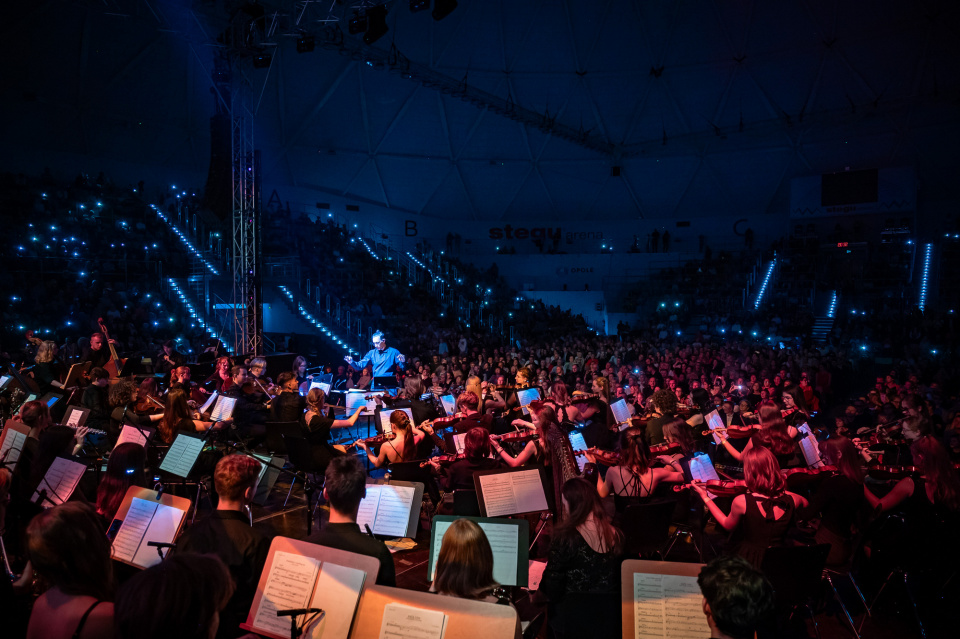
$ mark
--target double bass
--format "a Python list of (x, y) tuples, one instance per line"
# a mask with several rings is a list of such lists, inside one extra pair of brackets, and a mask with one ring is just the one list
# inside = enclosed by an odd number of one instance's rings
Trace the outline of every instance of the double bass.
[(110, 353), (110, 358), (103, 367), (108, 373), (111, 379), (119, 378), (119, 374), (127, 360), (119, 358), (110, 337), (102, 317), (99, 317), (97, 321), (100, 329), (103, 334)]

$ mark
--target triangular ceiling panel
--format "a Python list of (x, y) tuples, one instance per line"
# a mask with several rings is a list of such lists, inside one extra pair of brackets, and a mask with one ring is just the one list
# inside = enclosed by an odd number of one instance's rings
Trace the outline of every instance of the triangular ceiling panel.
[[(628, 183), (622, 176), (610, 176), (608, 171), (608, 177), (603, 179), (599, 189), (594, 193), (589, 203), (589, 208), (585, 211), (586, 219), (602, 219), (615, 215), (622, 216), (623, 220), (641, 218), (644, 214), (642, 198), (634, 199), (634, 195), (630, 193)], [(624, 242), (627, 238), (617, 238), (617, 241)]]
[(408, 211), (419, 211), (425, 206), (430, 195), (450, 174), (452, 167), (450, 161), (443, 159), (417, 159), (393, 157), (382, 155), (377, 158), (377, 164), (386, 187), (388, 201), (393, 207)]
[(530, 167), (526, 174), (524, 182), (505, 211), (504, 217), (523, 216), (530, 218), (544, 218), (557, 219), (554, 204), (550, 194), (545, 188), (544, 183), (536, 167)]
[(637, 158), (626, 161), (620, 178), (629, 181), (632, 192), (642, 195), (645, 208), (645, 215), (651, 217), (663, 217), (672, 215), (676, 207), (699, 163), (698, 158), (688, 157), (664, 157), (660, 158)]
[(529, 162), (505, 161), (461, 161), (459, 164), (466, 188), (482, 219), (499, 219), (519, 189), (525, 176), (524, 170), (530, 166)]
[(419, 154), (429, 158), (450, 158), (450, 145), (446, 132), (446, 128), (436, 94), (424, 89), (419, 89), (410, 95), (395, 119), (389, 126), (384, 137), (375, 148), (378, 153), (403, 155), (408, 154), (411, 147), (416, 146)]
[(458, 220), (467, 220), (480, 219), (460, 176), (460, 169), (456, 166), (451, 166), (449, 171), (439, 185), (429, 196), (428, 200), (421, 210), (422, 214), (429, 217), (442, 218), (450, 218)]

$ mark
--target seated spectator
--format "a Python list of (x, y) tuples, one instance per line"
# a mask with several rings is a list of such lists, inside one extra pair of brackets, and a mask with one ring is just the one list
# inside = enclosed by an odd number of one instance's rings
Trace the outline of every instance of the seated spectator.
[(69, 502), (41, 512), (35, 517), (27, 528), (27, 552), (30, 568), (37, 577), (49, 584), (49, 589), (34, 603), (27, 634), (27, 639), (112, 639), (114, 634), (112, 597), (114, 584), (110, 555), (110, 544), (103, 531), (100, 519), (91, 506), (77, 502)]
[(384, 543), (361, 531), (356, 519), (360, 503), (366, 494), (366, 472), (358, 459), (354, 456), (343, 456), (332, 460), (326, 469), (323, 495), (330, 505), (329, 523), (310, 541), (326, 546), (378, 558), (380, 562), (380, 568), (376, 581), (378, 585), (394, 586), (396, 582), (394, 565), (392, 556)]
[(703, 610), (711, 631), (710, 636), (715, 639), (753, 639), (758, 629), (771, 614), (774, 607), (774, 595), (771, 585), (759, 571), (742, 558), (731, 556), (720, 556), (711, 561), (701, 571), (697, 579), (703, 596)]
[(249, 517), (249, 508), (254, 496), (261, 465), (259, 461), (244, 455), (229, 455), (218, 461), (214, 474), (215, 488), (219, 499), (217, 509), (208, 517), (190, 527), (177, 543), (177, 553), (207, 553), (217, 555), (230, 571), (236, 590), (220, 613), (220, 629), (216, 637), (227, 639), (237, 636), (239, 624), (244, 621), (251, 605), (269, 550), (271, 535), (252, 526)]
[(235, 630), (222, 635), (219, 614), (231, 599), (234, 589), (228, 569), (217, 556), (184, 553), (174, 555), (134, 576), (118, 592), (116, 608), (116, 639), (209, 639), (215, 636), (237, 637), (241, 633)]

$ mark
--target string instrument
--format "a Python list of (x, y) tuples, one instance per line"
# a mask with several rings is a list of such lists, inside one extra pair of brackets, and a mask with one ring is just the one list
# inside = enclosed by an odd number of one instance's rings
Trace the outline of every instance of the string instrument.
[(832, 474), (840, 471), (836, 466), (830, 465), (826, 465), (818, 468), (791, 468), (782, 470), (781, 473), (786, 477), (799, 474), (815, 476), (821, 474)]
[[(258, 377), (250, 376), (244, 383), (240, 390), (246, 395), (251, 395), (258, 392), (262, 393), (266, 401), (262, 403), (268, 407), (273, 398), (277, 396), (278, 393), (271, 393), (260, 381)], [(268, 377), (267, 379), (267, 384), (272, 384)]]
[(507, 433), (499, 436), (499, 443), (521, 443), (537, 439), (540, 435), (535, 431), (531, 430), (529, 431), (523, 431), (512, 433)]
[[(392, 433), (385, 433), (371, 437), (359, 441), (361, 441), (368, 446), (372, 446), (384, 443), (395, 439), (396, 435)], [(356, 441), (355, 443), (350, 446), (356, 445)]]
[(459, 412), (449, 416), (440, 417), (429, 421), (424, 425), (430, 426), (443, 425), (454, 421), (463, 419), (469, 416), (466, 412)]
[(428, 465), (431, 461), (435, 461), (442, 466), (446, 466), (465, 458), (465, 454), (461, 453), (457, 454), (447, 454), (436, 456), (428, 460), (421, 463), (420, 466), (422, 468)]
[(730, 438), (737, 439), (750, 438), (755, 430), (759, 430), (761, 428), (759, 424), (756, 425), (720, 427), (712, 430), (706, 429), (702, 431), (702, 436), (709, 436), (712, 434), (726, 433)]
[[(876, 464), (867, 468), (867, 472), (872, 478), (890, 480), (908, 477), (919, 477), (923, 475), (923, 470), (917, 466)], [(960, 463), (955, 463), (951, 465), (955, 470), (960, 469)]]
[(148, 415), (163, 411), (165, 407), (163, 403), (157, 398), (149, 394), (145, 394), (141, 397), (138, 393), (138, 398), (134, 408), (134, 412), (139, 415)]
[(43, 340), (34, 336), (34, 332), (31, 328), (31, 330), (26, 331), (25, 336), (26, 341), (30, 344), (34, 346), (38, 347), (42, 344)]
[(600, 394), (596, 393), (589, 394), (585, 393), (575, 393), (565, 402), (554, 402), (564, 406), (569, 406), (576, 403), (581, 403), (600, 398)]
[(105, 341), (110, 353), (110, 358), (103, 367), (108, 373), (111, 379), (117, 378), (126, 360), (118, 357), (116, 350), (111, 340), (107, 329), (102, 317), (99, 317), (97, 321), (100, 329), (104, 336)]
[(616, 466), (620, 464), (620, 453), (616, 451), (608, 451), (595, 448), (590, 448), (582, 450), (574, 450), (574, 456), (584, 456), (587, 454), (594, 456), (597, 460), (608, 466)]
[(705, 482), (696, 482), (679, 485), (675, 485), (673, 489), (676, 493), (684, 490), (693, 489), (694, 484), (700, 485), (708, 491), (717, 496), (727, 497), (745, 494), (748, 490), (746, 482), (742, 480), (709, 480)]
[(193, 381), (181, 382), (181, 384), (189, 393), (190, 401), (195, 402), (198, 406), (202, 406), (207, 400), (210, 393), (198, 383)]

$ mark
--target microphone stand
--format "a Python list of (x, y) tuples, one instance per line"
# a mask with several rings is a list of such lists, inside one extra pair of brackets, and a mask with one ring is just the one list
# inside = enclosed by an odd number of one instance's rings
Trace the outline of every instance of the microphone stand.
[[(291, 639), (296, 639), (303, 634), (303, 628), (319, 616), (321, 620), (325, 615), (325, 610), (318, 608), (305, 608), (301, 609), (279, 610), (275, 613), (278, 617), (283, 616), (289, 616), (291, 620), (291, 630), (290, 635)], [(304, 620), (302, 624), (298, 626), (297, 619), (299, 616), (303, 616)], [(307, 618), (308, 613), (311, 617)]]

